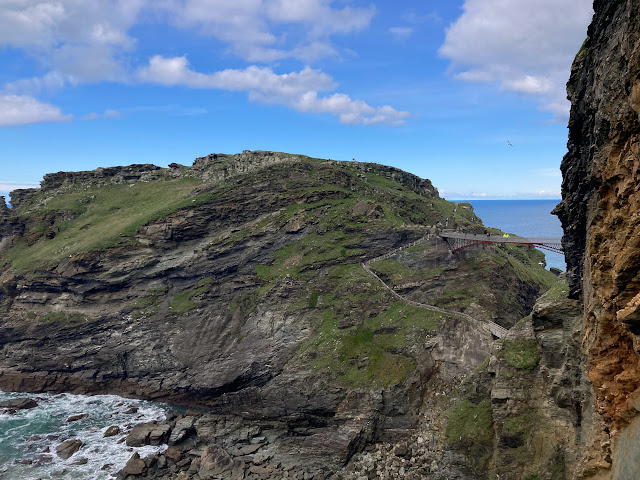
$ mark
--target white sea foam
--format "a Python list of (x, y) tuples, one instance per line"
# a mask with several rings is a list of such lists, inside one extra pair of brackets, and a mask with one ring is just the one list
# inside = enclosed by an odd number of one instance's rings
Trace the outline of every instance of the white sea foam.
[[(39, 403), (38, 407), (9, 414), (0, 414), (0, 480), (68, 479), (95, 480), (112, 478), (125, 464), (136, 450), (143, 458), (165, 448), (152, 446), (136, 448), (127, 447), (123, 441), (129, 431), (135, 424), (154, 420), (163, 421), (169, 407), (163, 404), (133, 400), (111, 395), (90, 396), (66, 394), (27, 394), (0, 392), (0, 401), (25, 397), (33, 398)], [(84, 444), (69, 460), (61, 460), (56, 454), (56, 446), (69, 439), (80, 439)], [(103, 439), (104, 431), (111, 425), (120, 426), (120, 434)], [(73, 422), (66, 422), (68, 416), (87, 413), (89, 417)], [(123, 413), (132, 407), (138, 407), (138, 412), (131, 414)], [(75, 464), (82, 459), (87, 459), (84, 465)]]

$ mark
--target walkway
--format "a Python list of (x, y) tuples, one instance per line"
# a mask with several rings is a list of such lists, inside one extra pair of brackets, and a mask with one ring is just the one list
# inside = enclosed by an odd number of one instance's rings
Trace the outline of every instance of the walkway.
[(494, 337), (501, 338), (507, 334), (508, 330), (501, 326), (493, 322), (487, 321), (480, 321), (464, 313), (460, 312), (446, 310), (435, 306), (419, 303), (408, 299), (397, 293), (376, 274), (370, 269), (369, 264), (376, 261), (387, 259), (399, 252), (403, 250), (423, 243), (432, 238), (429, 234), (420, 239), (368, 261), (361, 264), (363, 269), (378, 280), (385, 288), (397, 298), (407, 304), (415, 307), (447, 315), (457, 316), (466, 320), (479, 327), (489, 331)]
[(523, 237), (513, 236), (505, 237), (501, 235), (478, 234), (443, 231), (439, 235), (446, 240), (449, 245), (452, 252), (460, 250), (476, 245), (494, 243), (506, 243), (527, 245), (544, 249), (558, 253), (564, 253), (560, 238), (549, 238)]

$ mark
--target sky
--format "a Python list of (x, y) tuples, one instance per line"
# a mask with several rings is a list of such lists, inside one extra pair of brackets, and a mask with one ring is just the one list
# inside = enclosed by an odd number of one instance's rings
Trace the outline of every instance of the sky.
[(36, 187), (45, 173), (140, 163), (191, 165), (195, 158), (213, 153), (236, 153), (246, 150), (271, 150), (339, 160), (355, 160), (391, 165), (431, 180), (446, 199), (520, 199), (559, 198), (561, 179), (559, 166), (566, 149), (569, 107), (565, 86), (573, 59), (583, 42), (593, 13), (591, 0), (179, 0), (0, 0), (0, 196), (14, 189)]

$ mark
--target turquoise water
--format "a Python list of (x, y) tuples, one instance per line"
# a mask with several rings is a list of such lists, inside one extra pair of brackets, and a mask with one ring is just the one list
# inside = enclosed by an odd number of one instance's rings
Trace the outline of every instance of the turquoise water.
[[(561, 224), (557, 217), (550, 213), (560, 201), (558, 200), (464, 200), (472, 205), (477, 216), (481, 218), (485, 226), (497, 228), (505, 232), (526, 237), (545, 237), (560, 238), (563, 233)], [(543, 250), (546, 256), (547, 268), (554, 267), (566, 271), (566, 264), (563, 255)]]
[[(16, 398), (32, 398), (39, 403), (38, 407), (10, 414), (0, 413), (0, 480), (50, 480), (57, 479), (92, 480), (111, 479), (124, 466), (135, 450), (143, 457), (164, 448), (148, 446), (134, 449), (118, 442), (123, 440), (134, 424), (155, 420), (162, 421), (169, 407), (163, 404), (126, 399), (112, 395), (89, 396), (66, 394), (29, 394), (0, 392), (0, 401)], [(84, 445), (67, 460), (60, 459), (55, 452), (58, 444), (71, 439), (80, 439)], [(119, 425), (121, 434), (103, 439), (104, 431), (111, 425)], [(65, 421), (70, 415), (89, 413), (87, 418), (69, 423)], [(138, 407), (138, 412), (130, 414), (124, 412), (132, 407)], [(87, 459), (84, 465), (73, 465), (81, 459)]]

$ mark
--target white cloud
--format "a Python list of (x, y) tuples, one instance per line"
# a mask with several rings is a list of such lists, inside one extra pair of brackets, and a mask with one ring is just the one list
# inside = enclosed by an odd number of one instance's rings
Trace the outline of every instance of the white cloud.
[(20, 189), (35, 188), (41, 186), (37, 183), (28, 183), (24, 182), (20, 183), (14, 182), (0, 182), (0, 192), (8, 192), (16, 189)]
[(72, 116), (62, 114), (59, 108), (53, 105), (41, 102), (30, 96), (20, 95), (4, 94), (0, 93), (0, 127), (6, 127), (49, 122), (66, 122), (71, 120)]
[(565, 85), (568, 80), (572, 61), (586, 35), (587, 28), (592, 16), (592, 0), (532, 0), (525, 2), (517, 0), (465, 0), (463, 7), (464, 12), (447, 30), (446, 39), (440, 50), (442, 56), (451, 60), (451, 68), (457, 73), (456, 77), (462, 80), (500, 84), (501, 90), (536, 96), (541, 100), (541, 110), (551, 112), (556, 121), (565, 121), (568, 116), (569, 105), (566, 99)]
[(389, 106), (373, 107), (360, 100), (355, 100), (347, 95), (337, 93), (323, 97), (318, 96), (318, 92), (329, 92), (335, 89), (335, 83), (331, 77), (323, 72), (306, 67), (302, 71), (283, 74), (277, 74), (267, 67), (250, 66), (243, 70), (230, 69), (208, 74), (203, 74), (192, 70), (186, 56), (169, 58), (154, 55), (147, 66), (138, 71), (138, 77), (141, 81), (171, 86), (184, 86), (192, 88), (206, 88), (249, 92), (249, 100), (267, 103), (287, 105), (301, 112), (318, 113), (326, 113), (337, 115), (343, 124), (373, 124), (384, 123), (392, 125), (404, 124), (406, 118), (410, 116), (409, 112), (399, 111)]
[(265, 2), (267, 15), (272, 22), (281, 23), (303, 23), (311, 26), (311, 34), (315, 36), (336, 33), (348, 33), (366, 28), (375, 14), (375, 7), (361, 8), (346, 7), (342, 9), (335, 9), (330, 6), (331, 1), (327, 0), (269, 0)]
[(137, 41), (129, 35), (130, 29), (138, 23), (141, 16), (154, 21), (166, 21), (180, 28), (198, 32), (204, 36), (216, 38), (228, 46), (231, 52), (251, 62), (270, 62), (286, 58), (297, 58), (307, 62), (338, 54), (331, 41), (331, 36), (354, 33), (367, 28), (376, 12), (373, 6), (362, 8), (348, 6), (340, 8), (333, 7), (334, 0), (107, 0), (97, 1), (75, 0), (2, 0), (0, 4), (0, 45), (25, 49), (46, 66), (63, 75), (70, 75), (80, 81), (118, 80), (124, 78), (125, 70), (122, 55), (135, 47)]
[(329, 39), (332, 35), (353, 33), (368, 27), (376, 11), (374, 7), (363, 8), (345, 7), (340, 9), (332, 7), (333, 0), (165, 0), (155, 4), (155, 8), (169, 12), (170, 21), (182, 28), (195, 29), (203, 35), (214, 37), (229, 45), (231, 52), (251, 62), (267, 63), (286, 58), (295, 58), (308, 62), (324, 57), (338, 54)]
[(22, 94), (33, 95), (40, 93), (43, 89), (49, 92), (54, 92), (65, 86), (65, 84), (70, 83), (71, 79), (56, 72), (50, 72), (41, 77), (28, 78), (6, 83), (3, 88), (4, 92), (18, 95)]
[(392, 27), (390, 28), (389, 29), (390, 33), (394, 36), (396, 40), (405, 40), (409, 37), (410, 37), (414, 30), (414, 28), (410, 27)]
[[(169, 86), (180, 85), (192, 88), (211, 88), (248, 92), (250, 100), (285, 105), (307, 112), (335, 114), (343, 123), (366, 124), (385, 123), (395, 125), (403, 123), (410, 113), (398, 111), (389, 106), (373, 107), (343, 94), (318, 95), (336, 89), (331, 76), (308, 67), (288, 74), (275, 74), (271, 69), (251, 66), (243, 70), (223, 70), (207, 75), (190, 69), (186, 57), (154, 56), (146, 66), (136, 69), (134, 51), (137, 41), (129, 33), (144, 14), (151, 21), (166, 21), (174, 26), (218, 39), (239, 57), (252, 62), (267, 63), (289, 58), (301, 59), (307, 62), (340, 54), (331, 42), (332, 36), (358, 32), (368, 27), (376, 12), (375, 6), (356, 7), (339, 0), (104, 0), (99, 2), (82, 0), (0, 0), (0, 45), (21, 48), (50, 70), (45, 76), (18, 80), (4, 85), (3, 99), (18, 98), (25, 109), (22, 116), (13, 108), (13, 122), (64, 121), (69, 119), (56, 107), (38, 101), (33, 97), (43, 90), (55, 90), (67, 85), (104, 81), (125, 82), (142, 81)], [(106, 114), (90, 113), (84, 119), (109, 118)]]
[(83, 120), (109, 119), (116, 119), (121, 117), (121, 112), (116, 110), (106, 109), (103, 113), (99, 114), (94, 112), (87, 114), (83, 116)]
[(118, 58), (121, 53), (132, 49), (136, 41), (126, 33), (136, 23), (139, 12), (149, 0), (105, 0), (100, 2), (76, 0), (5, 0), (0, 3), (0, 47), (7, 46), (22, 48), (59, 76), (82, 81), (95, 81), (121, 79), (124, 74), (124, 70)]

